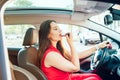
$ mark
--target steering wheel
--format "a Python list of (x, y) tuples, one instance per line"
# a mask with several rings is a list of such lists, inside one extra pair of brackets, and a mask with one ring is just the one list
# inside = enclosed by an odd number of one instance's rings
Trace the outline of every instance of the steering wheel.
[(104, 48), (97, 50), (93, 56), (93, 58), (91, 60), (90, 66), (91, 70), (95, 70), (102, 66), (102, 64), (106, 62), (108, 59), (109, 58), (105, 58), (108, 54), (108, 48)]

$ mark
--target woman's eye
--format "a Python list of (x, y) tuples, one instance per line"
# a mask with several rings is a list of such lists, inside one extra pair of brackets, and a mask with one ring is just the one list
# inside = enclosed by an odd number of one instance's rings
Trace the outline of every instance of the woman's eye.
[(60, 30), (60, 28), (59, 27), (55, 27), (52, 29), (56, 30)]

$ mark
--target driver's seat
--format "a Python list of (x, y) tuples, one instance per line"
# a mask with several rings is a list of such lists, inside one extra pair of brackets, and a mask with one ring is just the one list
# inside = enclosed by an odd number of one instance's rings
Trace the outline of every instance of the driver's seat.
[(38, 60), (37, 57), (37, 53), (38, 51), (36, 47), (35, 48), (35, 43), (36, 45), (38, 37), (38, 33), (36, 29), (32, 28), (29, 28), (26, 33), (24, 39), (23, 44), (24, 48), (21, 49), (18, 54), (18, 65), (23, 68), (29, 71), (39, 80), (47, 80), (46, 76), (44, 74), (37, 66), (38, 61), (36, 60)]

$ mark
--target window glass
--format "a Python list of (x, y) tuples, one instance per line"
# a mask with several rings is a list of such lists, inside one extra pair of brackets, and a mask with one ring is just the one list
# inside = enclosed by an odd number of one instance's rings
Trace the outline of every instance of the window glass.
[(9, 47), (22, 47), (23, 40), (25, 33), (27, 29), (33, 27), (31, 28), (36, 28), (32, 25), (26, 25), (22, 24), (24, 25), (5, 25), (5, 41), (6, 43), (5, 44)]
[[(68, 33), (66, 32), (71, 32), (73, 36), (74, 44), (75, 47), (77, 51), (82, 51), (88, 48), (90, 48), (90, 47), (95, 45), (96, 44), (100, 43), (101, 41), (99, 35), (100, 34), (92, 30), (86, 28), (80, 27), (82, 26), (69, 25), (65, 24), (67, 25), (63, 24), (59, 24), (59, 26), (61, 29), (63, 34)], [(63, 37), (63, 40), (65, 48), (70, 49), (65, 39), (67, 39)], [(105, 41), (105, 36), (104, 39)]]
[(105, 27), (115, 31), (116, 32), (120, 33), (120, 20), (114, 20), (112, 24), (106, 25), (104, 23), (104, 19), (105, 15), (110, 15), (111, 16), (113, 15), (109, 12), (111, 11), (106, 11), (102, 13), (94, 16), (89, 19)]

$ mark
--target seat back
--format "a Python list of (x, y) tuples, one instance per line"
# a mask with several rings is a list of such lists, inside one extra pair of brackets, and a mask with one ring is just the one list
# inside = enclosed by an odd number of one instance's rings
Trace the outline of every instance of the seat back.
[(18, 65), (23, 68), (24, 68), (29, 71), (37, 78), (39, 79), (37, 80), (47, 80), (47, 79), (43, 72), (37, 67), (38, 59), (37, 60), (38, 56), (37, 58), (38, 54), (38, 51), (36, 47), (35, 46), (36, 42), (37, 44), (38, 34), (37, 30), (36, 30), (33, 28), (29, 28), (26, 33), (24, 38), (23, 45), (25, 47), (21, 49), (18, 54)]
[(35, 76), (28, 71), (22, 68), (15, 65), (13, 65), (10, 61), (10, 66), (12, 78), (12, 80), (38, 80)]

